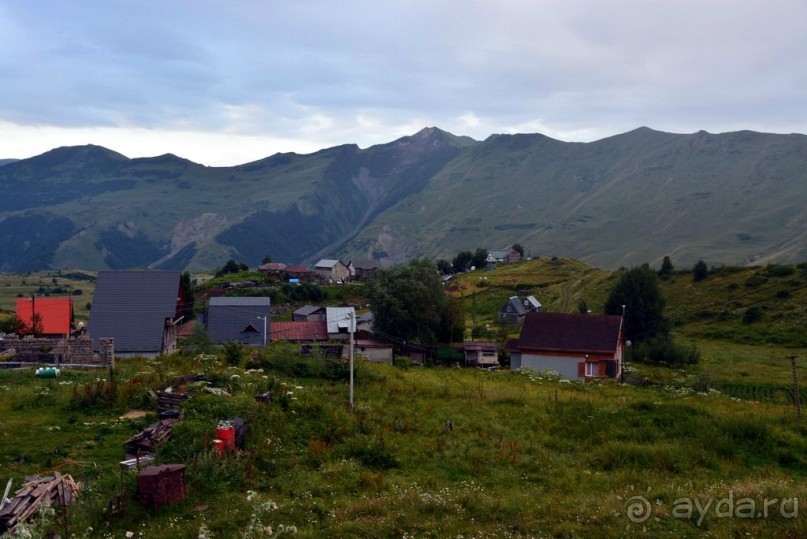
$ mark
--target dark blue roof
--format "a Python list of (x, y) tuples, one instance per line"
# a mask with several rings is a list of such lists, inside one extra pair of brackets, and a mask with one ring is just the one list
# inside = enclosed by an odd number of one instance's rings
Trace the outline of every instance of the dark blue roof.
[(220, 344), (229, 341), (239, 341), (248, 345), (263, 345), (264, 333), (264, 321), (262, 317), (266, 317), (267, 343), (269, 339), (270, 297), (215, 297), (210, 299), (208, 310), (208, 320), (207, 329), (210, 336), (213, 341)]
[(129, 354), (153, 354), (162, 352), (165, 318), (176, 318), (180, 281), (180, 271), (125, 271), (99, 271), (90, 313), (89, 330), (98, 349), (97, 340), (103, 337), (114, 337), (114, 352)]

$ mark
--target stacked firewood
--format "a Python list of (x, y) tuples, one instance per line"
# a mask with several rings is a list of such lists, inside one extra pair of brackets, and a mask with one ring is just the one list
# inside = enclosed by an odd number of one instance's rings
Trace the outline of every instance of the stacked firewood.
[(175, 423), (177, 419), (163, 419), (151, 425), (125, 442), (126, 458), (133, 458), (153, 453), (159, 445), (170, 437)]
[(74, 481), (70, 475), (62, 475), (57, 472), (52, 476), (37, 478), (26, 478), (26, 481), (11, 500), (0, 507), (0, 535), (16, 529), (18, 525), (28, 519), (37, 515), (41, 508), (70, 505), (77, 497), (82, 484)]
[(157, 394), (158, 412), (175, 411), (180, 411), (184, 402), (189, 396), (188, 394), (163, 391), (159, 391)]

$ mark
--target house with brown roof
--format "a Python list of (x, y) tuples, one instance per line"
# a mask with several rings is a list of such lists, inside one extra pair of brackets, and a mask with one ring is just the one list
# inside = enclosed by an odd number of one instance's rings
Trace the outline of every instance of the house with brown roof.
[(381, 266), (379, 262), (374, 260), (358, 260), (354, 261), (351, 261), (352, 271), (352, 275), (357, 279), (362, 280), (370, 278)]
[(57, 298), (42, 298), (31, 296), (30, 298), (17, 298), (15, 312), (17, 319), (25, 326), (25, 331), (39, 336), (54, 337), (66, 337), (71, 334), (74, 318), (73, 304), (71, 297)]
[(316, 321), (272, 322), (271, 341), (302, 342), (324, 342), (329, 340), (327, 328), (327, 322), (323, 320)]
[(306, 281), (310, 279), (312, 273), (310, 269), (304, 266), (296, 265), (288, 265), (282, 272), (290, 279), (298, 279), (302, 281)]
[(598, 378), (620, 379), (622, 375), (624, 340), (623, 318), (619, 316), (601, 316), (595, 315), (531, 312), (526, 315), (519, 338), (509, 341), (507, 347), (511, 357), (511, 369), (528, 368), (537, 371), (548, 369), (559, 373), (562, 379), (585, 381)]
[(286, 264), (278, 262), (269, 262), (258, 267), (259, 271), (268, 277), (274, 277), (275, 279), (285, 276), (285, 271), (288, 267)]

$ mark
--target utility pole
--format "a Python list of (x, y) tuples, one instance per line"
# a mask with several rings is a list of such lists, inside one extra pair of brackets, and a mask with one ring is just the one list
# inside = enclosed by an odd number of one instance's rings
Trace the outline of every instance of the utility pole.
[(798, 381), (796, 363), (797, 355), (791, 355), (789, 358), (791, 363), (793, 380), (794, 402), (796, 409), (798, 419), (802, 418), (801, 406), (800, 391)]
[(263, 347), (265, 348), (267, 344), (267, 327), (268, 323), (267, 322), (268, 316), (259, 316), (256, 318), (263, 320)]
[(355, 311), (351, 310), (348, 314), (349, 320), (350, 343), (349, 348), (350, 374), (350, 386), (349, 407), (352, 412), (354, 404), (354, 342), (355, 320)]

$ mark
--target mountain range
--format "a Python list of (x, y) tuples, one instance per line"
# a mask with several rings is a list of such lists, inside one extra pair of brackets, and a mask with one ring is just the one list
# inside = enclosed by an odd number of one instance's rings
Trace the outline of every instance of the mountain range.
[(520, 242), (530, 256), (571, 256), (605, 268), (658, 262), (667, 254), (676, 263), (738, 264), (807, 261), (807, 136), (750, 132), (674, 134), (643, 128), (590, 143), (567, 143), (538, 134), (493, 135), (483, 141), (457, 136), (433, 127), (392, 142), (362, 149), (351, 143), (308, 154), (283, 153), (234, 167), (207, 167), (170, 154), (149, 158), (130, 158), (100, 146), (61, 147), (28, 159), (0, 161), (0, 232), (0, 271), (13, 272), (52, 268), (117, 269), (142, 267), (203, 270), (219, 267), (230, 258), (255, 266), (267, 255), (277, 262), (309, 263), (319, 258), (376, 259), (386, 266), (421, 256), (451, 259), (459, 250), (503, 249)]

